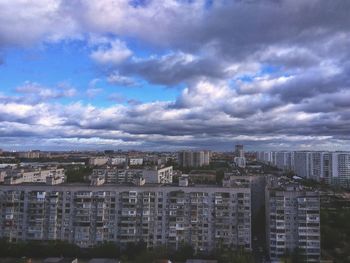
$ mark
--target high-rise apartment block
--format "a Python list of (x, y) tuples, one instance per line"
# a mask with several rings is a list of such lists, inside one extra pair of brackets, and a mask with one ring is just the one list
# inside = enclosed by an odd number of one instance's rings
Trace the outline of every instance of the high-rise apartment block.
[(235, 145), (235, 156), (238, 157), (244, 157), (244, 146), (242, 145)]
[(277, 182), (270, 181), (267, 186), (265, 199), (266, 205), (266, 228), (267, 246), (270, 258), (272, 262), (278, 262), (283, 256), (297, 254), (301, 261), (310, 262), (320, 262), (320, 201), (319, 194), (314, 191), (303, 189), (300, 185), (286, 181), (284, 183), (281, 179), (275, 179)]
[(251, 250), (251, 196), (249, 187), (233, 187), (203, 186), (187, 187), (152, 185), (137, 186), (115, 185), (102, 185), (93, 188), (88, 185), (72, 185), (68, 184), (47, 186), (22, 184), (14, 186), (10, 185), (0, 185), (0, 237), (13, 242), (28, 240), (62, 240), (76, 244), (82, 247), (88, 247), (108, 242), (115, 242), (121, 245), (131, 242), (144, 241), (148, 247), (163, 245), (176, 248), (184, 244), (190, 244), (198, 251), (209, 251), (219, 246), (243, 247)]
[(246, 161), (245, 157), (235, 157), (234, 159), (234, 163), (237, 164), (235, 165), (241, 168), (245, 168), (246, 166)]
[(205, 166), (210, 164), (210, 151), (182, 151), (178, 153), (178, 162), (181, 167), (200, 167)]
[(275, 166), (281, 169), (294, 171), (296, 175), (307, 179), (311, 179), (324, 182), (330, 184), (334, 184), (346, 187), (350, 187), (350, 152), (338, 152), (306, 151), (302, 151), (288, 152), (282, 151), (280, 152), (261, 152), (257, 153), (257, 158), (258, 160)]

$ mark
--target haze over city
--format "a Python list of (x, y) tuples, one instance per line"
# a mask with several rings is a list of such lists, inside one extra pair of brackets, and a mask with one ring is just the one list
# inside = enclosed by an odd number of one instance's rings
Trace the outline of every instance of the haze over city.
[(0, 6), (0, 144), (4, 150), (73, 150), (118, 149), (159, 150), (200, 149), (231, 150), (234, 143), (243, 143), (248, 150), (280, 149), (317, 150), (349, 150), (350, 104), (350, 37), (350, 2), (345, 0), (244, 1), (128, 0), (92, 0), (88, 1), (44, 0), (31, 1), (15, 0), (1, 0)]

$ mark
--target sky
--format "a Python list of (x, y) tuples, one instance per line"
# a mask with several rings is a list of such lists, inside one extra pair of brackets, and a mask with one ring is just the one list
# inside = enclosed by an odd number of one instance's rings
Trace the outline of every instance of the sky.
[(0, 148), (7, 150), (78, 150), (129, 149), (162, 151), (188, 149), (233, 150), (234, 144), (243, 144), (250, 150), (350, 150), (350, 0), (104, 0), (0, 0)]

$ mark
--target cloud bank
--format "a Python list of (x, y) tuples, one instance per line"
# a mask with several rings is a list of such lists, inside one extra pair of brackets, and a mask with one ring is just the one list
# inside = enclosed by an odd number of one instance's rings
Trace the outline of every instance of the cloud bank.
[[(15, 46), (21, 48), (40, 45), (52, 45), (66, 41), (83, 41), (90, 50), (90, 58), (96, 62), (96, 67), (109, 83), (142, 90), (138, 80), (153, 85), (162, 85), (167, 89), (183, 87), (180, 93), (174, 101), (155, 101), (147, 103), (123, 103), (129, 100), (116, 92), (105, 99), (117, 102), (113, 106), (99, 107), (80, 100), (67, 104), (59, 100), (66, 97), (73, 98), (78, 94), (73, 87), (47, 87), (29, 81), (15, 89), (16, 95), (0, 94), (0, 140), (5, 148), (35, 147), (39, 145), (48, 148), (108, 148), (177, 149), (191, 147), (230, 150), (232, 144), (239, 142), (247, 144), (251, 149), (271, 148), (276, 149), (348, 149), (350, 145), (350, 72), (350, 2), (346, 0), (303, 0), (209, 1), (188, 1), (166, 0), (161, 1), (97, 0), (87, 1), (73, 0), (50, 0), (30, 1), (17, 0), (13, 1), (0, 1), (0, 50)], [(151, 48), (152, 54), (140, 55), (135, 48), (135, 42)], [(100, 92), (100, 88), (91, 87), (88, 91), (88, 96), (93, 97)]]

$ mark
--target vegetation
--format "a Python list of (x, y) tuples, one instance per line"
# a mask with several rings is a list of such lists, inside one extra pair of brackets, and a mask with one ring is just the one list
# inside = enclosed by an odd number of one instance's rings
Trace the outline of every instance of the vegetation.
[(85, 166), (73, 166), (71, 167), (66, 169), (65, 174), (66, 174), (67, 182), (69, 183), (86, 182), (86, 178), (91, 174), (93, 169), (91, 167)]
[(0, 240), (0, 255), (3, 257), (18, 257), (18, 255), (29, 258), (60, 257), (96, 258), (100, 257), (109, 258), (118, 258), (127, 263), (133, 263), (156, 262), (160, 259), (169, 259), (173, 262), (184, 262), (190, 258), (216, 259), (221, 263), (253, 263), (254, 261), (253, 255), (242, 250), (235, 250), (227, 248), (219, 249), (209, 254), (204, 254), (196, 253), (191, 246), (184, 244), (177, 250), (172, 250), (162, 246), (151, 249), (147, 249), (144, 242), (136, 243), (137, 244), (131, 243), (123, 247), (120, 247), (113, 243), (105, 243), (93, 248), (84, 249), (72, 244), (60, 241), (51, 241), (45, 242), (35, 241), (15, 243), (9, 243), (4, 240)]
[(216, 257), (220, 263), (253, 263), (255, 262), (254, 258), (252, 254), (248, 253), (241, 249), (242, 250), (235, 250), (226, 248), (218, 251), (217, 250)]
[[(350, 207), (341, 205), (341, 204), (336, 202), (332, 202), (328, 207), (324, 205), (321, 211), (321, 242), (323, 257), (331, 259), (335, 262), (350, 262)], [(349, 200), (348, 203), (349, 206)]]

